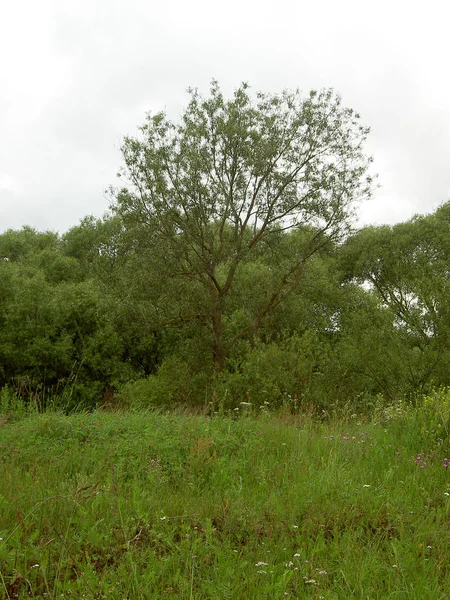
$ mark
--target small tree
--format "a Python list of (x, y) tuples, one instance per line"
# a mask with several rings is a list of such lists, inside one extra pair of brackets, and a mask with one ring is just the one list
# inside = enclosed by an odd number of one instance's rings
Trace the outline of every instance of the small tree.
[[(229, 101), (225, 99), (217, 83), (213, 80), (209, 98), (202, 97), (197, 90), (189, 90), (190, 101), (179, 123), (172, 122), (164, 112), (147, 116), (139, 137), (126, 137), (122, 147), (124, 166), (119, 174), (127, 184), (114, 192), (113, 209), (123, 217), (125, 224), (139, 232), (165, 276), (186, 282), (195, 290), (194, 297), (202, 296), (202, 301), (193, 306), (188, 320), (185, 312), (178, 315), (180, 322), (196, 320), (209, 329), (214, 364), (217, 373), (223, 368), (226, 356), (237, 340), (246, 335), (255, 335), (266, 317), (299, 285), (307, 260), (331, 239), (337, 240), (347, 232), (356, 202), (371, 195), (372, 180), (367, 170), (371, 161), (363, 152), (363, 145), (369, 130), (359, 125), (359, 114), (341, 106), (341, 99), (332, 91), (312, 92), (304, 99), (298, 91), (274, 95), (259, 93), (252, 97), (247, 84), (242, 84)], [(293, 228), (301, 229), (304, 243), (285, 253), (282, 271), (276, 274), (276, 282), (271, 284), (263, 304), (254, 315), (253, 324), (224, 340), (223, 325), (227, 299), (233, 287), (238, 269), (256, 256), (263, 245), (268, 245), (284, 231)], [(158, 308), (160, 315), (169, 304), (178, 302), (175, 296), (168, 304), (166, 296)]]

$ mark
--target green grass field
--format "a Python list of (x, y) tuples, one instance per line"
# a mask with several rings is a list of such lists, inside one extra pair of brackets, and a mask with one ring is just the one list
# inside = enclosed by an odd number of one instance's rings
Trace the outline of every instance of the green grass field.
[(308, 416), (206, 417), (177, 414), (101, 412), (66, 416), (52, 412), (7, 422), (0, 430), (0, 598), (173, 599), (271, 599), (286, 598), (349, 599), (416, 598), (421, 600), (450, 598), (450, 474), (448, 445), (434, 438), (411, 413), (385, 421), (331, 420), (319, 422)]

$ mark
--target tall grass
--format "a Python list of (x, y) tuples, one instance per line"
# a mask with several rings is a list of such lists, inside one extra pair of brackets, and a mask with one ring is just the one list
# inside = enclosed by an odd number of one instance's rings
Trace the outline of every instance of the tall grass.
[(309, 416), (290, 417), (277, 415), (208, 417), (155, 413), (32, 414), (0, 428), (0, 594), (1, 598), (183, 599), (370, 598), (416, 598), (422, 600), (450, 597), (449, 529), (450, 492), (448, 440), (441, 439), (430, 424), (430, 412), (406, 409), (368, 421), (329, 419), (320, 422)]

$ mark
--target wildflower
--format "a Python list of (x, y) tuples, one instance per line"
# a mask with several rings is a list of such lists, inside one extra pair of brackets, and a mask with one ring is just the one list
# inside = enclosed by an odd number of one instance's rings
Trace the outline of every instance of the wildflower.
[(323, 570), (319, 570), (321, 571), (318, 571), (318, 575), (321, 576), (326, 576), (328, 575), (327, 571)]
[(298, 525), (293, 525), (294, 530), (295, 529), (298, 529)]
[(38, 568), (39, 566), (39, 564), (37, 563), (33, 565), (32, 564), (31, 568)]
[(450, 496), (450, 493), (446, 492), (443, 494), (448, 497)]
[(267, 565), (269, 564), (261, 561), (257, 563), (254, 565), (257, 567), (269, 566)]
[(294, 556), (295, 558), (299, 558), (301, 555), (299, 553), (295, 553)]
[(247, 402), (244, 401), (240, 402), (240, 405), (243, 406), (251, 406), (252, 404), (251, 402)]
[(397, 569), (398, 567), (399, 566), (395, 564), (391, 566), (393, 567), (391, 568)]
[(256, 572), (259, 574), (266, 574), (268, 573), (264, 570), (260, 570)]
[(162, 521), (166, 520), (167, 517), (165, 516), (161, 517), (160, 518), (161, 522)]
[(317, 581), (316, 583), (316, 580), (312, 579), (310, 580), (305, 580), (305, 584), (309, 584), (316, 585)]
[(239, 407), (237, 407), (232, 410), (236, 411), (239, 411)]
[(293, 566), (295, 564), (291, 561), (290, 561), (284, 566), (288, 567), (288, 568)]

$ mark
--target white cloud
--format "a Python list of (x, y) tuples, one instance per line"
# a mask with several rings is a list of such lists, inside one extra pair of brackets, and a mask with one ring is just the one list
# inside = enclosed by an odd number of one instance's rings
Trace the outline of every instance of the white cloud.
[(402, 0), (373, 2), (323, 0), (312, 3), (282, 0), (277, 3), (235, 0), (219, 6), (205, 0), (171, 0), (158, 4), (135, 0), (110, 2), (105, 0), (24, 0), (7, 4), (0, 27), (0, 51), (3, 82), (0, 100), (0, 172), (9, 176), (15, 187), (5, 186), (0, 195), (0, 230), (28, 223), (40, 228), (67, 229), (88, 213), (101, 215), (108, 206), (102, 191), (113, 182), (120, 162), (119, 144), (123, 135), (136, 132), (147, 110), (167, 109), (173, 116), (180, 113), (186, 100), (185, 90), (189, 85), (206, 90), (212, 77), (217, 78), (227, 94), (244, 79), (255, 88), (274, 92), (284, 88), (309, 88), (333, 87), (342, 94), (344, 102), (360, 111), (364, 123), (373, 127), (367, 149), (374, 155), (381, 186), (375, 199), (361, 210), (363, 222), (392, 222), (405, 219), (417, 212), (428, 212), (447, 199), (450, 191), (450, 97), (450, 85), (447, 74), (447, 27), (449, 12), (445, 3), (435, 0), (419, 5)]

